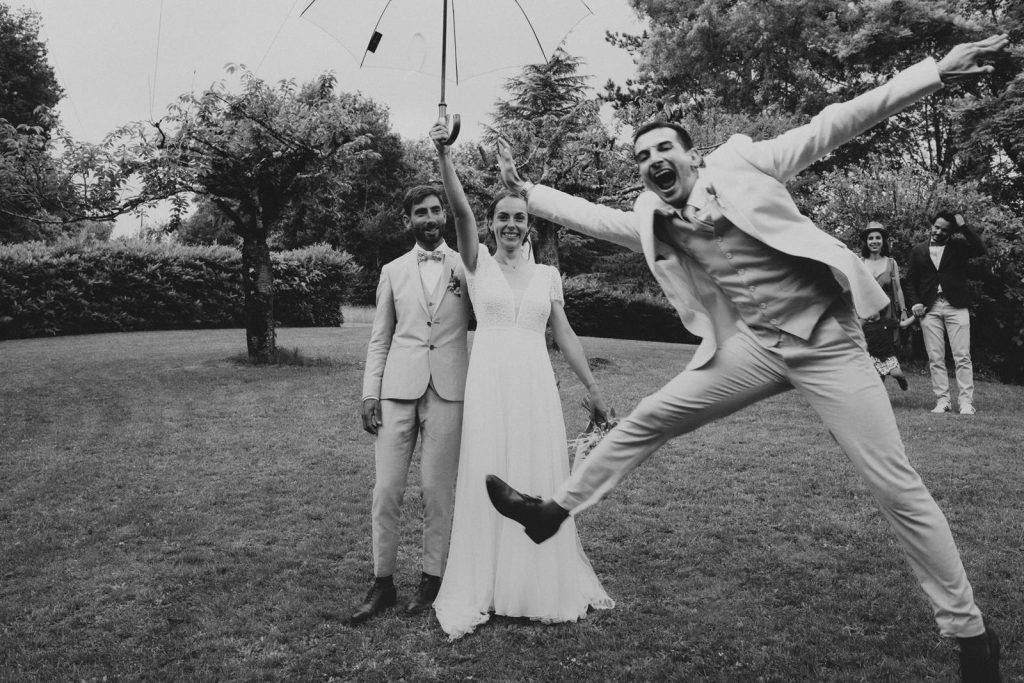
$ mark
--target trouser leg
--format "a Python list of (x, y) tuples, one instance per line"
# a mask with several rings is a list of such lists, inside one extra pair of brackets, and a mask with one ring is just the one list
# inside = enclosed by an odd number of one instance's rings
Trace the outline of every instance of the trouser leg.
[(970, 351), (970, 316), (967, 308), (954, 308), (950, 306), (946, 321), (946, 327), (955, 367), (955, 374), (958, 387), (958, 405), (973, 404), (973, 368)]
[(861, 475), (904, 549), (915, 574), (932, 604), (934, 615), (942, 635), (962, 637), (978, 635), (984, 631), (984, 625), (946, 519), (906, 457), (888, 396), (858, 338), (861, 333), (853, 315), (823, 318), (808, 344), (796, 343), (782, 349), (791, 382), (808, 400)]
[(376, 477), (372, 500), (372, 540), (375, 577), (391, 576), (395, 568), (400, 532), (400, 511), (418, 428), (417, 401), (381, 400), (382, 422), (375, 441), (375, 461)]
[(657, 392), (646, 398), (602, 440), (555, 494), (554, 501), (575, 515), (600, 500), (645, 459), (668, 440), (732, 413), (757, 401), (791, 388), (782, 376), (779, 361), (747, 334), (741, 331), (729, 339), (706, 366), (683, 372)]
[(421, 434), (421, 477), (424, 512), (422, 569), (425, 573), (441, 577), (445, 563), (450, 537), (454, 504), (455, 484), (458, 468), (463, 406), (462, 402), (445, 401), (430, 387), (420, 410)]
[(943, 301), (936, 301), (920, 321), (923, 341), (928, 358), (933, 391), (938, 400), (944, 400), (948, 402), (950, 397), (947, 372), (945, 360), (945, 321), (942, 309)]

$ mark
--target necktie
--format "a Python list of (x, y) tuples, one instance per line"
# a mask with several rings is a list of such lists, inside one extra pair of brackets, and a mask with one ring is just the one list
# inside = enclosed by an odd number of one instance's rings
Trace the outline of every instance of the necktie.
[(440, 262), (444, 260), (444, 254), (439, 250), (429, 252), (425, 251), (417, 251), (417, 262), (422, 263), (428, 260), (432, 260)]

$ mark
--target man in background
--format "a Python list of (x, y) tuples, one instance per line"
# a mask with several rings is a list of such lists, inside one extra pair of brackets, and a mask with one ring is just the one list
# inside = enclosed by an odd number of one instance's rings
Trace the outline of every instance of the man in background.
[(920, 319), (923, 339), (928, 357), (933, 390), (937, 399), (933, 413), (944, 413), (952, 410), (945, 351), (947, 337), (952, 353), (958, 390), (958, 408), (962, 415), (973, 415), (976, 411), (973, 400), (973, 368), (970, 353), (970, 318), (968, 307), (970, 300), (966, 271), (969, 259), (985, 255), (986, 249), (978, 235), (967, 225), (961, 215), (944, 211), (937, 214), (932, 222), (929, 240), (915, 245), (911, 252), (907, 276), (906, 294), (912, 313)]

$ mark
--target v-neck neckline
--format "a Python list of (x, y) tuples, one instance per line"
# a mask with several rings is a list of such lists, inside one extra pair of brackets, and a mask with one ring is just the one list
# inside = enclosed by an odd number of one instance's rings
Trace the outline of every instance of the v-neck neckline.
[(514, 317), (514, 325), (518, 327), (519, 319), (522, 303), (526, 293), (533, 284), (540, 266), (540, 264), (535, 263), (531, 264), (533, 271), (530, 275), (522, 291), (522, 295), (518, 303), (516, 301), (516, 291), (512, 286), (504, 272), (500, 267), (500, 263), (497, 258), (491, 257), (499, 274), (504, 282), (512, 300)]

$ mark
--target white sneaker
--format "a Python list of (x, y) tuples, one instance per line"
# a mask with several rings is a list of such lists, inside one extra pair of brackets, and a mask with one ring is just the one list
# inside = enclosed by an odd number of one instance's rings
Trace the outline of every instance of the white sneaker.
[(960, 414), (965, 415), (972, 415), (976, 414), (976, 411), (972, 404), (968, 403), (962, 403), (959, 408)]
[(951, 411), (951, 406), (949, 400), (939, 399), (934, 408), (930, 411), (933, 413), (943, 413)]

